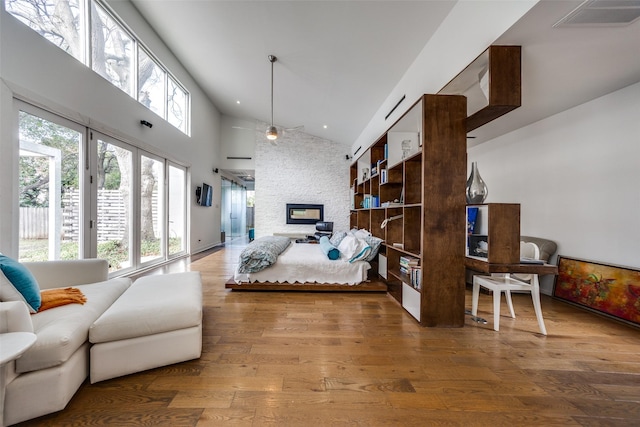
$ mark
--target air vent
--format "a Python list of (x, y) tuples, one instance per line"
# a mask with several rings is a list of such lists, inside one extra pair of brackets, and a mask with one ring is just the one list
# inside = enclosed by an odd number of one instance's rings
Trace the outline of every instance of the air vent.
[(640, 0), (587, 0), (567, 15), (554, 24), (553, 27), (559, 28), (572, 27), (601, 26), (625, 26), (634, 22), (640, 18)]

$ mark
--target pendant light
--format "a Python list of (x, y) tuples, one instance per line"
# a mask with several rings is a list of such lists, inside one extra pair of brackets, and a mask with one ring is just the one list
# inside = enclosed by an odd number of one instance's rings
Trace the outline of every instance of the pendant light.
[(268, 58), (271, 63), (271, 124), (266, 131), (266, 135), (267, 139), (272, 140), (277, 140), (278, 134), (276, 127), (274, 126), (273, 113), (273, 69), (274, 65), (273, 64), (277, 61), (277, 57), (273, 55), (269, 55)]

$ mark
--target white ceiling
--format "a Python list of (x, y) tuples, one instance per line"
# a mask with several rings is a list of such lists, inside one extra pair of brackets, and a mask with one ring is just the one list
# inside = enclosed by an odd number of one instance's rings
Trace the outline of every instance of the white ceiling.
[(222, 113), (234, 117), (270, 122), (270, 82), (271, 64), (267, 58), (270, 53), (279, 59), (274, 65), (274, 123), (287, 128), (303, 125), (306, 133), (351, 145), (386, 97), (414, 60), (455, 2), (442, 1), (281, 1), (133, 0), (134, 5), (148, 21)]
[[(148, 21), (222, 113), (233, 117), (270, 122), (270, 64), (266, 56), (273, 54), (279, 58), (274, 67), (274, 122), (284, 127), (303, 126), (307, 133), (349, 145), (355, 141), (454, 5), (454, 1), (283, 1), (132, 0), (133, 4)], [(477, 144), (640, 80), (640, 21), (621, 27), (552, 28), (553, 24), (581, 4), (583, 0), (541, 1), (493, 44), (520, 44), (523, 48), (523, 106), (503, 118), (473, 132), (476, 137), (470, 144)]]

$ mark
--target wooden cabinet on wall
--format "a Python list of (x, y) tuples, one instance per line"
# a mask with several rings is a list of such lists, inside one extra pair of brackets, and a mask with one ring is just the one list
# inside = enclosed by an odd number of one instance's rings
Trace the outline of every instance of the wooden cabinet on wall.
[(488, 48), (444, 87), (437, 93), (442, 94), (450, 94), (463, 95), (467, 97), (467, 133), (521, 106), (521, 46), (505, 46), (493, 45)]
[[(464, 323), (465, 280), (464, 251), (466, 160), (466, 97), (457, 95), (424, 95), (351, 166), (352, 199), (351, 226), (369, 230), (375, 236), (384, 239), (383, 255), (386, 259), (386, 274), (389, 293), (424, 326), (441, 327), (461, 327)], [(400, 268), (403, 260), (419, 266), (421, 280), (414, 280)]]

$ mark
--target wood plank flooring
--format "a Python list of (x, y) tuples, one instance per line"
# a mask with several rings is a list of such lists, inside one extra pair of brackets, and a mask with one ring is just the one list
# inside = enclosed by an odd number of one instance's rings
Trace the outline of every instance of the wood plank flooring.
[[(212, 426), (227, 425), (252, 426), (640, 426), (640, 330), (543, 296), (542, 305), (549, 336), (540, 336), (529, 296), (514, 295), (516, 320), (502, 316), (499, 333), (492, 330), (491, 297), (481, 294), (479, 314), (490, 322), (485, 325), (475, 323), (467, 316), (464, 328), (440, 329), (422, 328), (387, 294), (331, 293), (242, 292), (226, 290), (223, 286), (232, 273), (242, 247), (227, 244), (227, 248), (191, 262), (178, 263), (161, 271), (197, 270), (202, 273), (204, 298), (204, 349), (200, 359), (81, 387), (65, 410), (21, 424), (25, 426)], [(467, 307), (471, 306), (471, 295), (467, 289)]]

